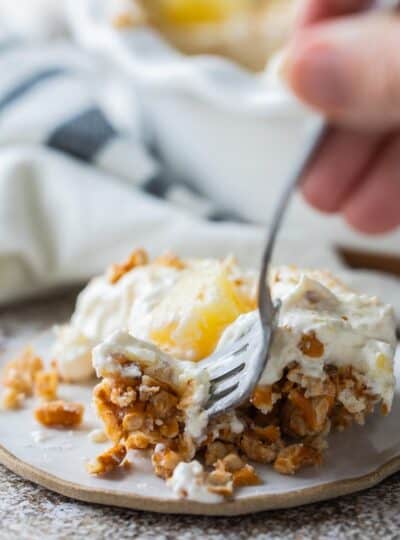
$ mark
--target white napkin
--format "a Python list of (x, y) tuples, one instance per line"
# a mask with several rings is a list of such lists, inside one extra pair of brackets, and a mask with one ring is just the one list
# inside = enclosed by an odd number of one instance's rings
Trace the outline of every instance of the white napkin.
[(49, 150), (32, 146), (17, 145), (0, 149), (0, 301), (8, 300), (59, 285), (83, 280), (102, 270), (111, 262), (125, 257), (133, 247), (143, 245), (156, 255), (170, 247), (184, 254), (193, 253), (193, 245), (197, 254), (204, 256), (233, 252), (248, 253), (250, 258), (258, 252), (262, 236), (252, 228), (238, 225), (212, 224), (179, 211), (168, 204), (138, 191), (91, 167)]
[(18, 0), (18, 2), (11, 0), (0, 0), (0, 23), (3, 30), (28, 37), (44, 40), (57, 36), (66, 32), (65, 0)]

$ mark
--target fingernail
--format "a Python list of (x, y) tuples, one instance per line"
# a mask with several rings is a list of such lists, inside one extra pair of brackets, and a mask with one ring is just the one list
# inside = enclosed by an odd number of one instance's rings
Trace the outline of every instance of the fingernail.
[(320, 45), (309, 47), (302, 51), (296, 51), (288, 57), (285, 72), (286, 76), (297, 95), (302, 99), (316, 107), (329, 110), (337, 110), (349, 105), (352, 95), (348, 73), (346, 59), (341, 52), (328, 45)]

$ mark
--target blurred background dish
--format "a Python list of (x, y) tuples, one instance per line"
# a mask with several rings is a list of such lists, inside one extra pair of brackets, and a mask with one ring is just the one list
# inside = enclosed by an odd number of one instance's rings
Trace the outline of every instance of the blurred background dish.
[[(179, 186), (216, 203), (222, 209), (214, 219), (239, 219), (268, 225), (271, 213), (283, 184), (304, 154), (321, 122), (320, 116), (302, 104), (286, 89), (279, 72), (280, 60), (279, 53), (271, 58), (267, 66), (259, 73), (250, 72), (231, 60), (219, 55), (202, 55), (188, 56), (169, 44), (158, 31), (142, 24), (117, 27), (110, 22), (130, 10), (132, 20), (137, 14), (132, 0), (120, 0), (111, 4), (108, 0), (81, 0), (78, 5), (72, 0), (70, 12), (71, 27), (75, 37), (82, 47), (108, 57), (127, 77), (140, 96), (146, 137), (152, 152), (162, 164), (164, 190), (173, 183), (175, 202), (180, 203)], [(291, 206), (278, 249), (278, 262), (284, 262), (288, 252), (283, 243), (297, 246), (296, 259), (307, 265), (325, 265), (326, 256), (339, 246), (353, 253), (351, 265), (359, 264), (358, 253), (385, 254), (393, 259), (390, 266), (398, 268), (399, 230), (377, 238), (364, 236), (350, 229), (340, 216), (326, 216), (313, 211), (298, 194)], [(291, 0), (293, 10), (298, 2)]]
[[(250, 70), (259, 71), (263, 69), (271, 54), (280, 48), (286, 40), (293, 22), (296, 0), (154, 0), (150, 2), (146, 0), (130, 0), (138, 2), (148, 23), (159, 30), (172, 44), (187, 54), (210, 53), (228, 57)], [(126, 18), (120, 17), (115, 19), (116, 25), (130, 22)]]

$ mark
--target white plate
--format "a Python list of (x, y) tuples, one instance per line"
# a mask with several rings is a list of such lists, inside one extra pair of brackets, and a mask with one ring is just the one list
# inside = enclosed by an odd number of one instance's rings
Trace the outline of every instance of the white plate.
[[(294, 477), (281, 476), (267, 466), (256, 466), (264, 482), (261, 486), (243, 488), (239, 490), (232, 501), (219, 504), (209, 504), (177, 499), (163, 481), (155, 476), (148, 458), (138, 453), (134, 468), (129, 471), (123, 470), (104, 478), (98, 478), (87, 475), (84, 462), (100, 453), (108, 444), (94, 444), (88, 437), (89, 431), (100, 426), (91, 407), (91, 385), (69, 385), (63, 384), (60, 390), (60, 397), (84, 403), (86, 407), (84, 424), (79, 430), (69, 431), (44, 429), (35, 422), (32, 412), (35, 400), (30, 400), (22, 411), (0, 412), (0, 462), (25, 478), (60, 493), (80, 500), (159, 512), (217, 515), (235, 515), (276, 508), (285, 508), (327, 499), (368, 488), (400, 469), (400, 431), (397, 425), (400, 413), (399, 385), (397, 389), (392, 414), (383, 418), (378, 414), (371, 417), (364, 428), (356, 426), (346, 432), (333, 434), (330, 439), (330, 448), (326, 454), (324, 464), (318, 469), (305, 469)], [(52, 337), (50, 331), (33, 340), (35, 348), (47, 360)], [(1, 356), (0, 363), (4, 363), (21, 344), (21, 340), (10, 343)], [(40, 443), (35, 441), (38, 431), (43, 439)]]

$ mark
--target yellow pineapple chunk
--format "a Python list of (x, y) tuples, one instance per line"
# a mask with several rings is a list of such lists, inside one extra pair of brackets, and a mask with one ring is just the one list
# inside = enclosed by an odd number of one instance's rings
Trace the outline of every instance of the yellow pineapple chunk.
[(244, 9), (249, 5), (249, 0), (158, 0), (160, 16), (166, 22), (173, 24), (186, 24), (209, 23), (220, 22), (225, 20)]
[(152, 322), (149, 338), (162, 349), (179, 358), (188, 360), (197, 361), (207, 356), (213, 352), (223, 331), (230, 324), (241, 314), (255, 309), (254, 299), (246, 296), (230, 274), (226, 265), (221, 262), (210, 262), (202, 267), (187, 271), (184, 277), (171, 289), (170, 293), (155, 309), (152, 314)]

